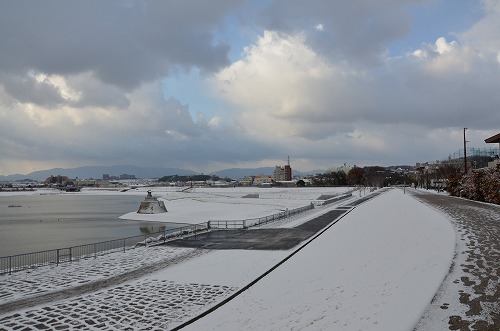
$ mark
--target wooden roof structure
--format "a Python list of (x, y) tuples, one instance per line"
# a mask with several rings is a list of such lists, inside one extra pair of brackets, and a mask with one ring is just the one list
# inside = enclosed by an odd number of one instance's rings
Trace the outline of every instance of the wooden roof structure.
[(485, 138), (485, 143), (499, 143), (500, 145), (500, 133), (498, 134), (497, 134), (493, 136), (486, 139)]

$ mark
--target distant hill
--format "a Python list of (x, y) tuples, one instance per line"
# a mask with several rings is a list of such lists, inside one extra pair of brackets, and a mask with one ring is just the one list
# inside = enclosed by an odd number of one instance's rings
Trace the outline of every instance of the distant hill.
[[(32, 172), (25, 175), (19, 174), (4, 176), (0, 176), (0, 181), (13, 181), (27, 179), (42, 181), (51, 176), (55, 176), (62, 175), (70, 178), (89, 179), (101, 179), (104, 173), (112, 176), (119, 176), (123, 174), (134, 175), (138, 178), (148, 179), (151, 178), (160, 178), (164, 176), (180, 175), (178, 176), (195, 175), (199, 173), (189, 170), (174, 168), (148, 167), (128, 166), (85, 166), (74, 168), (56, 168)], [(263, 167), (259, 168), (234, 168), (218, 171), (210, 174), (216, 175), (222, 178), (229, 178), (235, 180), (248, 176), (267, 175), (272, 175), (275, 167)], [(304, 176), (309, 174), (324, 173), (324, 170), (315, 170), (308, 172), (303, 172), (292, 169), (292, 176)]]
[(272, 175), (274, 168), (272, 167), (263, 167), (259, 168), (232, 168), (219, 171), (212, 173), (222, 178), (230, 178), (235, 180), (238, 179), (243, 178), (246, 176), (268, 175)]
[(101, 179), (104, 174), (108, 174), (111, 176), (119, 176), (123, 174), (135, 175), (138, 178), (159, 178), (168, 175), (191, 175), (196, 174), (196, 172), (189, 170), (174, 168), (146, 167), (130, 166), (82, 166), (84, 167), (70, 168), (66, 169), (60, 168), (53, 168), (53, 169), (37, 171), (24, 175), (19, 174), (6, 176), (0, 176), (0, 180), (10, 180), (10, 181), (26, 179), (34, 179), (40, 181), (44, 180), (52, 175), (54, 176), (61, 175), (71, 178), (90, 179), (88, 178)]

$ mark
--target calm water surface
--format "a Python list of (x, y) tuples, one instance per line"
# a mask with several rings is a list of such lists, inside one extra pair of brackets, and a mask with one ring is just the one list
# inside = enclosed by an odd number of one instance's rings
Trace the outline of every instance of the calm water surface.
[[(48, 195), (0, 196), (0, 256), (5, 256), (80, 245), (150, 233), (179, 226), (179, 224), (173, 224), (124, 220), (118, 219), (121, 215), (137, 210), (144, 197), (140, 196), (121, 195), (104, 195), (50, 194)], [(8, 207), (13, 205), (21, 207)]]

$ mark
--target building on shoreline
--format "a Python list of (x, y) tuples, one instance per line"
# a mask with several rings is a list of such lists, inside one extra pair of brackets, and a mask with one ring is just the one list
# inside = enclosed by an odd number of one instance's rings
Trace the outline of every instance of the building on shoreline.
[(495, 135), (486, 139), (485, 138), (485, 143), (498, 143), (499, 147), (498, 152), (495, 156), (494, 158), (495, 159), (490, 162), (488, 162), (488, 167), (491, 168), (495, 168), (499, 166), (500, 164), (500, 160), (499, 156), (500, 152), (500, 133), (499, 133)]
[(278, 182), (279, 181), (291, 181), (292, 179), (292, 170), (289, 164), (288, 164), (283, 167), (281, 166), (276, 166), (273, 172), (273, 180)]

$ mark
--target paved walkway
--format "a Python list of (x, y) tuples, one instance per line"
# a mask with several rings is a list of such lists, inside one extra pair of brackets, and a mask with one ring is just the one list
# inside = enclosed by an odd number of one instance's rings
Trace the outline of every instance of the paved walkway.
[[(368, 200), (374, 198), (386, 190), (380, 190), (378, 191), (349, 202), (342, 206), (338, 207), (299, 225), (292, 228), (272, 228), (265, 226), (248, 230), (214, 231), (197, 235), (196, 240), (192, 238), (181, 239), (167, 243), (167, 245), (175, 247), (185, 247), (211, 249), (241, 249), (264, 250), (290, 250), (311, 237), (324, 228), (334, 220), (340, 217), (353, 208)], [(268, 226), (276, 227), (279, 222), (273, 222)], [(284, 219), (285, 223), (289, 219)]]
[[(74, 330), (78, 329), (135, 330), (163, 330), (180, 323), (229, 296), (239, 290), (237, 286), (225, 284), (186, 283), (143, 276), (152, 272), (214, 251), (200, 249), (161, 246), (147, 249), (139, 249), (59, 266), (34, 269), (0, 277), (0, 330)], [(424, 191), (406, 190), (424, 203), (440, 210), (448, 216), (457, 233), (457, 253), (449, 274), (415, 330), (500, 330), (500, 207), (434, 194)]]
[(430, 193), (424, 190), (406, 190), (424, 203), (439, 210), (448, 216), (456, 232), (457, 242), (455, 258), (449, 273), (428, 309), (424, 314), (416, 330), (420, 331), (435, 330), (500, 330), (500, 206)]
[[(65, 264), (22, 271), (0, 277), (0, 330), (70, 330), (81, 329), (124, 330), (163, 330), (178, 324), (238, 291), (238, 287), (219, 284), (183, 283), (143, 276), (152, 274), (156, 271), (214, 251), (200, 247), (210, 247), (210, 240), (180, 241), (186, 243), (198, 242), (197, 248), (183, 247), (175, 247), (164, 245), (114, 253), (96, 258)], [(294, 231), (305, 235), (294, 236), (282, 250), (291, 249), (351, 208), (344, 208), (313, 218), (319, 222), (314, 226), (301, 225), (304, 229)], [(270, 244), (267, 236), (238, 240), (225, 239), (233, 243), (231, 248), (266, 249), (277, 249), (279, 243)], [(265, 233), (270, 229), (244, 231), (248, 233)], [(224, 249), (224, 240), (219, 240), (218, 249)], [(215, 231), (221, 236), (228, 235), (227, 231)], [(261, 264), (262, 272), (270, 266)], [(234, 242), (240, 242), (238, 247), (234, 246)], [(278, 262), (271, 257), (272, 264)], [(288, 221), (295, 221), (292, 216)]]
[(167, 246), (212, 249), (241, 249), (264, 250), (289, 250), (311, 237), (320, 230), (328, 225), (335, 219), (346, 213), (349, 209), (341, 208), (332, 210), (312, 220), (293, 228), (259, 228), (215, 231), (199, 234), (196, 239), (190, 238), (180, 239), (166, 243)]
[(0, 276), (0, 311), (4, 313), (62, 299), (97, 290), (141, 277), (141, 276), (200, 255), (204, 251), (185, 248), (169, 248), (157, 246), (145, 248), (143, 247), (125, 252), (118, 252), (89, 259), (80, 260), (75, 262), (21, 271), (8, 275)]

